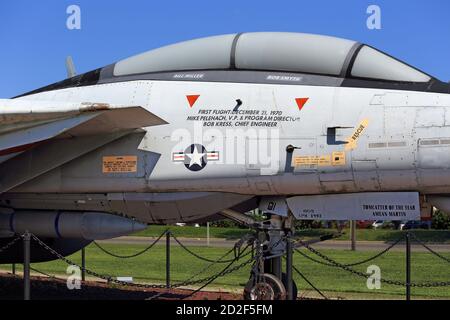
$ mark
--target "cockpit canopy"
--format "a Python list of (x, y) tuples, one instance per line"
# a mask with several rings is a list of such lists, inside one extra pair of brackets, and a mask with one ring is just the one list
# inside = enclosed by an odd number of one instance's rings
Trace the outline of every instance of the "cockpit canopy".
[(186, 81), (231, 81), (255, 83), (285, 83), (290, 80), (269, 78), (270, 73), (304, 74), (309, 76), (291, 77), (301, 79), (296, 84), (330, 85), (348, 87), (377, 88), (431, 92), (450, 93), (450, 85), (369, 46), (353, 41), (327, 36), (297, 33), (268, 32), (232, 34), (196, 39), (167, 46), (146, 52), (115, 63), (35, 90), (18, 96), (19, 97), (48, 91), (107, 83), (145, 79), (146, 80), (176, 80), (192, 71), (203, 71), (200, 78), (186, 78)]
[(406, 82), (428, 82), (431, 80), (430, 76), (404, 63), (368, 46), (363, 45), (357, 54), (351, 69), (350, 75), (354, 77), (363, 78), (384, 80)]
[(429, 82), (432, 78), (428, 75), (402, 62), (368, 46), (353, 41), (327, 36), (297, 33), (259, 32), (256, 33), (231, 34), (191, 40), (163, 47), (134, 56), (116, 63), (113, 72), (114, 76), (124, 76), (147, 73), (195, 70), (245, 70), (278, 71), (345, 77), (405, 82)]

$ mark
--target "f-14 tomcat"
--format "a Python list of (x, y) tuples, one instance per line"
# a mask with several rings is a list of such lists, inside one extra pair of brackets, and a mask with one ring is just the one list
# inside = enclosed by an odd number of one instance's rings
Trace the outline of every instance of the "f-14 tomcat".
[[(428, 214), (433, 206), (450, 212), (450, 85), (369, 46), (353, 41), (319, 35), (269, 32), (233, 34), (197, 39), (159, 48), (33, 91), (11, 99), (0, 100), (1, 125), (0, 132), (0, 231), (4, 238), (0, 242), (7, 243), (13, 235), (29, 231), (40, 237), (63, 254), (73, 253), (93, 240), (118, 236), (143, 228), (145, 223), (171, 223), (213, 219), (217, 214), (247, 222), (246, 212), (257, 207), (271, 216), (269, 229), (283, 230), (292, 219), (389, 220), (412, 220)], [(22, 258), (19, 244), (16, 250), (0, 257), (0, 262), (19, 262)], [(53, 258), (36, 248), (33, 252), (33, 262)]]

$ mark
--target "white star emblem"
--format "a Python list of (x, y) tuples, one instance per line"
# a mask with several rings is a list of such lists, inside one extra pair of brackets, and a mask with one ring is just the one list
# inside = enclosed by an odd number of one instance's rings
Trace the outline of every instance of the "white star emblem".
[(203, 167), (202, 160), (206, 153), (202, 153), (198, 152), (197, 148), (198, 147), (194, 145), (194, 148), (193, 153), (187, 154), (185, 155), (190, 158), (189, 168), (196, 164)]

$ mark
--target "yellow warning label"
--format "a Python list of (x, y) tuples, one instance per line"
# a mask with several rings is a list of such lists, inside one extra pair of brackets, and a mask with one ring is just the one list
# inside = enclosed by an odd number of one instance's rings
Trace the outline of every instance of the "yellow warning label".
[(357, 146), (357, 141), (363, 133), (368, 126), (369, 124), (369, 119), (363, 119), (358, 126), (351, 136), (347, 139), (347, 143), (345, 146), (345, 150), (352, 150), (356, 148)]
[(296, 157), (294, 161), (295, 161), (295, 166), (302, 166), (317, 165), (318, 163), (318, 157), (314, 156), (298, 156), (300, 157)]
[(294, 166), (309, 166), (313, 165), (320, 166), (331, 166), (331, 156), (329, 155), (325, 155), (321, 156), (299, 156), (294, 158)]
[(331, 156), (329, 155), (322, 155), (324, 156), (320, 156), (318, 161), (318, 165), (321, 166), (330, 166), (331, 164)]
[(345, 165), (346, 161), (346, 157), (345, 152), (333, 152), (332, 155), (332, 165), (335, 166), (341, 166)]
[(104, 156), (103, 159), (103, 173), (130, 173), (137, 172), (137, 156)]

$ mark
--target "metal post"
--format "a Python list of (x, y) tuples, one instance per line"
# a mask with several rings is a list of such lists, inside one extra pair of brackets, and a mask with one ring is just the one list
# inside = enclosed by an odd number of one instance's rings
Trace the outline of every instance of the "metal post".
[(270, 231), (269, 229), (268, 234), (270, 241), (270, 255), (275, 255), (275, 257), (271, 258), (270, 257), (271, 273), (281, 280), (282, 278), (282, 259), (280, 254), (284, 253), (285, 248), (281, 248), (281, 239), (283, 235), (281, 230), (282, 226), (282, 217), (275, 215), (271, 215), (270, 220)]
[(166, 234), (166, 288), (170, 288), (170, 239), (170, 231), (167, 231)]
[(290, 236), (287, 236), (286, 243), (286, 284), (287, 296), (287, 300), (293, 300), (297, 297), (293, 297), (293, 284), (292, 273), (293, 257), (292, 244)]
[(12, 274), (15, 275), (16, 275), (16, 265), (14, 262), (12, 265)]
[(408, 231), (406, 234), (406, 299), (407, 301), (411, 300), (411, 249), (410, 234)]
[(82, 281), (85, 282), (85, 275), (86, 265), (85, 252), (85, 248), (82, 248), (81, 253), (81, 257), (82, 263), (81, 261), (82, 269)]
[(356, 222), (355, 220), (351, 220), (350, 222), (351, 230), (350, 229), (351, 235), (351, 249), (352, 251), (356, 251)]
[(210, 244), (210, 226), (208, 221), (207, 223), (207, 245), (209, 248)]
[(23, 237), (24, 261), (23, 272), (24, 270), (24, 300), (30, 300), (30, 243), (31, 238), (30, 233), (26, 232)]
[(282, 258), (280, 257), (276, 257), (270, 259), (272, 263), (272, 271), (275, 276), (281, 280), (282, 278)]

